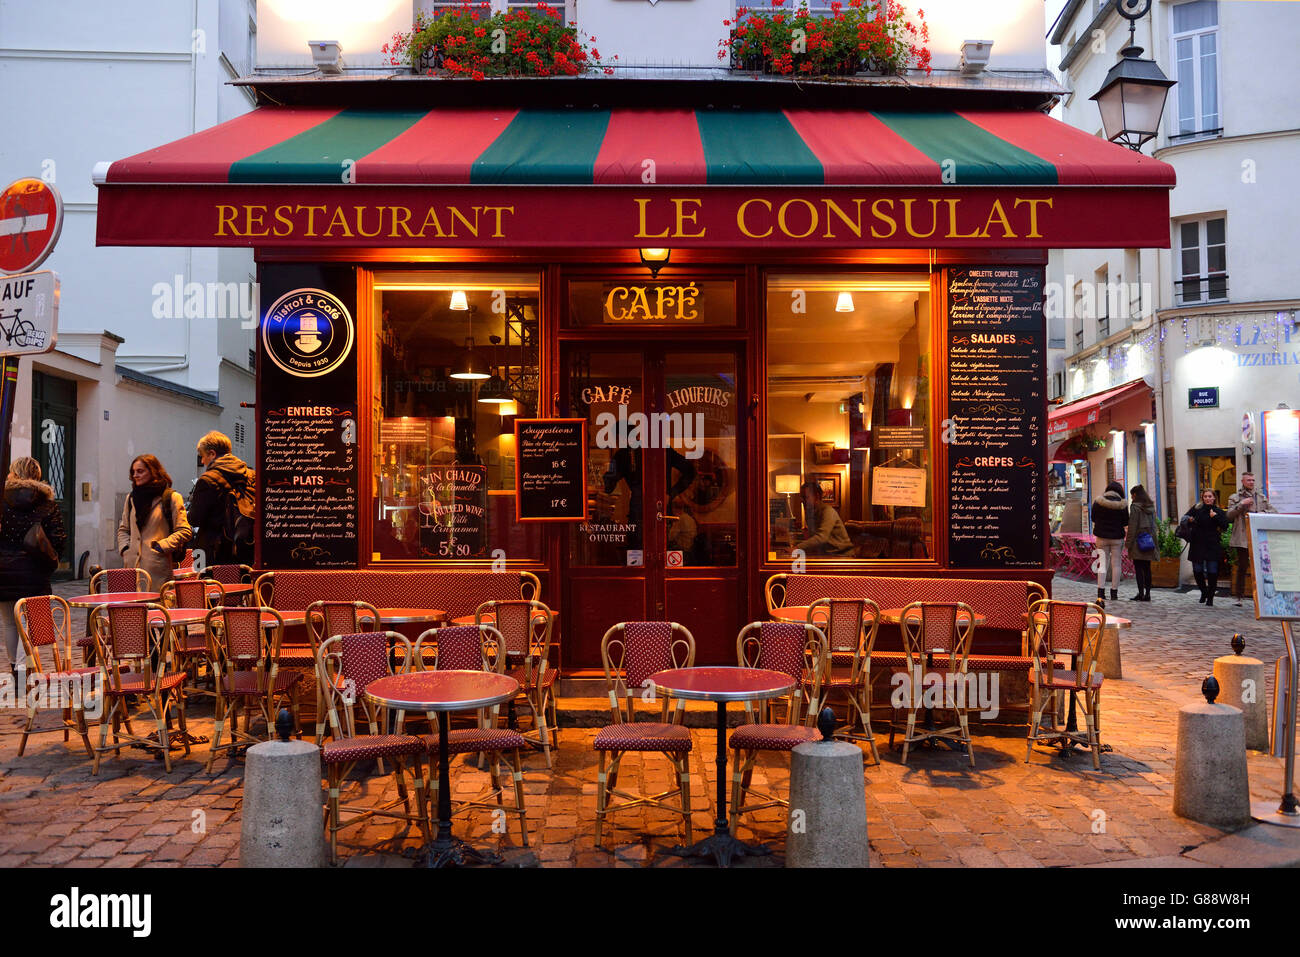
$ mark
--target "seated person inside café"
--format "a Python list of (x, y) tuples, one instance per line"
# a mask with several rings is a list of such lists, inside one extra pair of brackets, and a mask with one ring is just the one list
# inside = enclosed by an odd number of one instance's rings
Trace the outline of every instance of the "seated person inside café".
[(801, 485), (800, 491), (807, 523), (806, 532), (808, 536), (794, 544), (793, 548), (802, 550), (809, 555), (852, 555), (854, 548), (841, 517), (835, 509), (821, 501), (822, 491), (816, 482), (808, 481)]

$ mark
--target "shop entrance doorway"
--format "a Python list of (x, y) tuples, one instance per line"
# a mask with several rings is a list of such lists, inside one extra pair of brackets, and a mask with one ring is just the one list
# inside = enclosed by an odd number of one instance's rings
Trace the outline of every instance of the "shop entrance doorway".
[(1196, 491), (1196, 502), (1207, 487), (1216, 493), (1217, 506), (1225, 509), (1229, 498), (1237, 489), (1237, 473), (1233, 449), (1194, 450), (1197, 480)]

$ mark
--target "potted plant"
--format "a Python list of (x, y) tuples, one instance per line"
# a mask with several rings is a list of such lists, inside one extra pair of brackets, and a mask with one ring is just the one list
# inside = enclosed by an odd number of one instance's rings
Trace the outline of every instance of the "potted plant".
[(1157, 521), (1156, 541), (1158, 558), (1152, 562), (1152, 587), (1175, 588), (1179, 586), (1181, 558), (1186, 542), (1176, 535), (1177, 522), (1169, 519)]

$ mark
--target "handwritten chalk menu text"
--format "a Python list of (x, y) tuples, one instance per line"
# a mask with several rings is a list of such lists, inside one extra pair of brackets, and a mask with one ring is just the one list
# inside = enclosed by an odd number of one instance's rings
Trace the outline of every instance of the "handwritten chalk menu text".
[(518, 473), (516, 500), (516, 513), (518, 521), (585, 521), (587, 517), (585, 480), (586, 474), (586, 419), (523, 419), (515, 422)]
[(267, 567), (343, 567), (355, 565), (358, 512), (356, 421), (355, 410), (330, 406), (283, 406), (266, 410), (262, 420), (261, 514), (263, 561)]
[(948, 445), (949, 479), (949, 557), (951, 566), (968, 568), (1041, 566), (1044, 560), (1046, 509), (1045, 480), (1046, 378), (1045, 371), (1044, 270), (1040, 267), (997, 266), (951, 269), (948, 276), (949, 404), (953, 441)]
[(418, 470), (420, 553), (422, 557), (439, 559), (487, 557), (487, 467), (473, 465), (421, 466)]

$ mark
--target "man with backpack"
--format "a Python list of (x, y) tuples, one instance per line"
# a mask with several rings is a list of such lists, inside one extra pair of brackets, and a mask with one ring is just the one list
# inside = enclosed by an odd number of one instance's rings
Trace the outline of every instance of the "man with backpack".
[(193, 548), (203, 550), (205, 566), (227, 563), (253, 564), (254, 538), (256, 519), (256, 488), (254, 471), (233, 454), (230, 439), (222, 432), (212, 431), (202, 437), (197, 444), (198, 456), (205, 470), (196, 483), (192, 492), (189, 513), (190, 522), (197, 530)]

